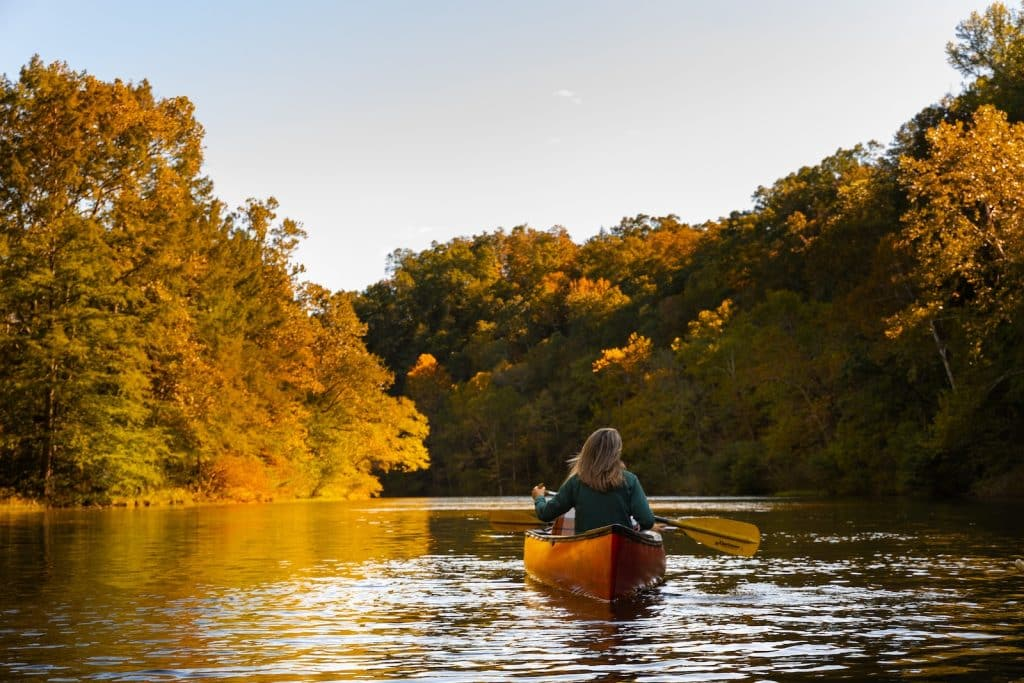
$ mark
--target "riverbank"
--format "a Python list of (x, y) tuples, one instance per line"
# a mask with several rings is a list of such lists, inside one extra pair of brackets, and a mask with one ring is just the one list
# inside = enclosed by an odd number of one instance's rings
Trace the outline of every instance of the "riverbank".
[(17, 510), (41, 510), (46, 509), (46, 505), (36, 500), (24, 498), (15, 495), (7, 496), (0, 495), (0, 509)]
[[(265, 504), (279, 502), (294, 502), (308, 500), (324, 502), (344, 500), (355, 500), (357, 497), (331, 496), (314, 498), (252, 496), (242, 497), (212, 497), (182, 489), (167, 489), (132, 497), (118, 496), (104, 501), (85, 504), (49, 504), (39, 499), (26, 498), (15, 494), (8, 495), (0, 491), (0, 510), (24, 510), (28, 511), (52, 509), (135, 508), (192, 507), (196, 506)], [(369, 499), (364, 496), (358, 499)]]

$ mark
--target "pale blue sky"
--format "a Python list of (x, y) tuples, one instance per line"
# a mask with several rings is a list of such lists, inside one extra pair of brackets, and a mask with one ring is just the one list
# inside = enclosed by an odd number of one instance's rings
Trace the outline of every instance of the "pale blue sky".
[(873, 140), (887, 145), (900, 124), (947, 93), (961, 90), (960, 76), (945, 61), (944, 47), (960, 22), (989, 3), (960, 0), (645, 0), (613, 2), (602, 0), (283, 2), (192, 0), (169, 2), (124, 1), (0, 0), (0, 72), (13, 79), (34, 53), (106, 79), (149, 80), (159, 96), (185, 95), (193, 101), (206, 132), (206, 168), (220, 197), (234, 207), (248, 197), (277, 196), (282, 214), (300, 221), (309, 234), (298, 254), (310, 280), (335, 289), (361, 289), (384, 277), (386, 255), (397, 248), (423, 249), (435, 241), (523, 224), (542, 229), (563, 224), (579, 243), (626, 216), (675, 214), (694, 224), (749, 208), (754, 190), (842, 148)]

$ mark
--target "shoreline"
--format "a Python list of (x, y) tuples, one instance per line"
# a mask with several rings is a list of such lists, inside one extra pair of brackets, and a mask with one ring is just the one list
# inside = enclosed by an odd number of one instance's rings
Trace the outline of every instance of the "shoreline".
[[(393, 498), (388, 496), (330, 497), (302, 498), (297, 497), (240, 499), (234, 498), (207, 498), (177, 491), (172, 492), (160, 492), (153, 495), (134, 498), (118, 498), (104, 504), (83, 504), (57, 505), (18, 496), (0, 497), (0, 512), (39, 512), (53, 510), (83, 510), (208, 507), (231, 505), (247, 505), (278, 504), (300, 502), (336, 502)], [(985, 496), (978, 495), (948, 498), (933, 498), (909, 496), (860, 496), (842, 497), (843, 501), (863, 501), (900, 500), (942, 503), (1024, 503), (1024, 496), (1001, 495)], [(808, 499), (813, 500), (836, 499), (826, 495), (818, 495), (807, 492), (785, 492), (778, 494), (754, 497), (771, 500), (792, 499)], [(719, 496), (700, 496), (700, 498), (733, 498), (732, 494)], [(441, 498), (461, 496), (436, 496)], [(393, 496), (397, 499), (404, 496)]]
[(178, 508), (205, 507), (229, 505), (253, 505), (298, 502), (331, 502), (351, 500), (368, 500), (373, 497), (348, 498), (344, 497), (324, 497), (310, 498), (288, 497), (277, 498), (261, 497), (248, 499), (228, 498), (210, 498), (179, 491), (170, 492), (164, 491), (147, 496), (115, 498), (106, 503), (98, 504), (49, 504), (40, 500), (18, 496), (0, 497), (0, 511), (22, 511), (26, 512), (56, 510), (142, 509), (149, 508)]

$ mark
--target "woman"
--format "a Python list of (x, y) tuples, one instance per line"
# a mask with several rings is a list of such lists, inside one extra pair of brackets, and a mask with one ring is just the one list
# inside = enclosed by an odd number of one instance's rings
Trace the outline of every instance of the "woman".
[(588, 437), (581, 451), (569, 461), (571, 466), (570, 475), (552, 498), (546, 498), (546, 487), (541, 483), (531, 490), (538, 519), (549, 522), (575, 507), (575, 534), (611, 524), (618, 524), (631, 528), (650, 529), (656, 522), (638, 478), (626, 469), (621, 459), (622, 441), (619, 432), (612, 428), (600, 428)]

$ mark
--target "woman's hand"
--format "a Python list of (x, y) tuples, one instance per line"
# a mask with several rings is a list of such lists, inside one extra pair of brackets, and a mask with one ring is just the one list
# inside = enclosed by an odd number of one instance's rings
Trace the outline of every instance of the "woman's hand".
[(545, 485), (541, 483), (532, 488), (531, 497), (535, 500), (540, 497), (544, 497), (547, 493)]

